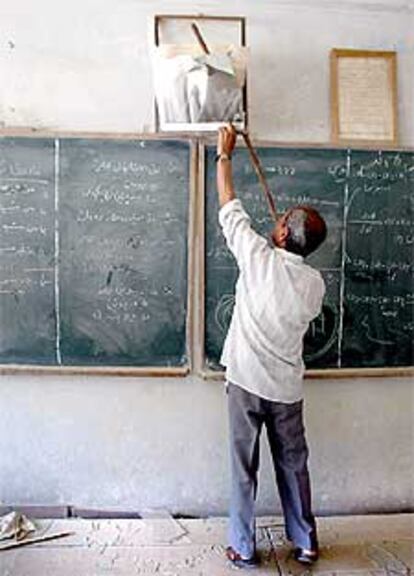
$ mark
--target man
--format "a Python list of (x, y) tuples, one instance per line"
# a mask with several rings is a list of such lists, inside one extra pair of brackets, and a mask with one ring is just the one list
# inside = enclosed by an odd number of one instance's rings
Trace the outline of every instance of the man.
[(228, 247), (235, 257), (239, 268), (233, 315), (222, 353), (221, 363), (226, 367), (230, 433), (232, 488), (230, 509), (229, 546), (226, 552), (227, 558), (238, 567), (252, 568), (256, 566), (254, 503), (257, 489), (257, 475), (259, 464), (259, 440), (263, 423), (266, 428), (285, 520), (286, 537), (294, 544), (296, 560), (304, 564), (311, 564), (318, 559), (318, 546), (315, 520), (312, 512), (309, 475), (307, 465), (308, 453), (303, 422), (302, 384), (304, 368), (302, 357), (303, 338), (311, 321), (320, 313), (325, 290), (324, 282), (319, 272), (304, 263), (304, 257), (316, 250), (326, 237), (326, 224), (316, 210), (306, 206), (298, 206), (289, 210), (279, 219), (272, 233), (273, 247), (265, 239), (252, 230), (249, 217), (236, 197), (233, 185), (231, 158), (236, 140), (236, 133), (231, 125), (219, 130), (217, 156), (217, 183), (220, 208), (219, 219)]

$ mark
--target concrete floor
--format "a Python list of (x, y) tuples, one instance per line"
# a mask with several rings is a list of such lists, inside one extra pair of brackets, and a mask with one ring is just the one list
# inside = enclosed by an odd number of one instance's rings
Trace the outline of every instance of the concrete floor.
[[(69, 530), (74, 534), (61, 539), (0, 552), (0, 576), (98, 576), (110, 574), (116, 576), (152, 575), (163, 576), (217, 576), (234, 575), (236, 569), (228, 564), (224, 557), (227, 519), (217, 518), (202, 520), (177, 520), (165, 519), (101, 520), (69, 519), (65, 520), (37, 520), (40, 535)], [(414, 514), (378, 516), (356, 516), (321, 518), (318, 522), (322, 557), (312, 570), (304, 569), (292, 559), (290, 547), (284, 538), (281, 518), (258, 518), (258, 547), (262, 562), (261, 567), (253, 572), (260, 575), (295, 576), (313, 574), (328, 576), (408, 576), (414, 574)]]

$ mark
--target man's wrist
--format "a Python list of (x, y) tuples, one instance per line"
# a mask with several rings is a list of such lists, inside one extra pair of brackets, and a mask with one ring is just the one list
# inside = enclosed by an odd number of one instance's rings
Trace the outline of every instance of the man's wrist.
[(227, 161), (231, 161), (231, 154), (230, 154), (223, 152), (222, 153), (218, 153), (215, 158), (216, 163), (217, 162), (223, 160)]

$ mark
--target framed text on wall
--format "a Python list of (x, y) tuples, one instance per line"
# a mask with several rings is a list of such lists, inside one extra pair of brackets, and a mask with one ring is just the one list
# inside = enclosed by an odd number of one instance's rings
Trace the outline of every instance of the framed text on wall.
[(332, 49), (331, 54), (331, 116), (332, 140), (337, 143), (360, 142), (396, 145), (398, 140), (397, 121), (396, 55), (393, 51), (375, 51), (340, 49)]

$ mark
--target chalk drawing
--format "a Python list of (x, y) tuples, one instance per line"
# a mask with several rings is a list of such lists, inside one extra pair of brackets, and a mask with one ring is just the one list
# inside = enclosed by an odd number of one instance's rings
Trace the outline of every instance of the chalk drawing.
[(221, 333), (226, 333), (229, 326), (230, 322), (235, 301), (235, 295), (230, 293), (222, 295), (216, 307), (214, 316), (216, 324), (218, 327)]
[(361, 324), (366, 330), (366, 335), (367, 339), (375, 343), (377, 343), (386, 346), (392, 346), (396, 343), (394, 341), (386, 340), (381, 339), (373, 336), (371, 332), (371, 328), (369, 324), (368, 317), (368, 315), (366, 315), (361, 322)]
[[(320, 316), (313, 321), (310, 326), (310, 343), (312, 343), (312, 337), (316, 338), (318, 332), (322, 334), (325, 338), (325, 344), (321, 347), (313, 352), (305, 353), (304, 358), (305, 362), (313, 361), (322, 357), (330, 350), (335, 343), (339, 326), (339, 320), (340, 316), (337, 308), (331, 301), (329, 304), (325, 302)], [(329, 326), (329, 315), (333, 318), (332, 326)], [(327, 329), (329, 329), (329, 333), (325, 334)]]

